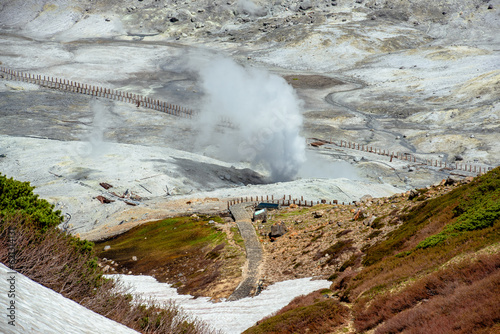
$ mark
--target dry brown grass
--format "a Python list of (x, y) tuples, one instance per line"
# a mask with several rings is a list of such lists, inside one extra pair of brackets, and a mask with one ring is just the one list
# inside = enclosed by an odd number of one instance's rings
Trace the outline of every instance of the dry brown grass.
[(450, 294), (438, 296), (416, 307), (398, 314), (379, 327), (375, 333), (392, 333), (405, 331), (405, 333), (461, 333), (465, 334), (487, 332), (500, 321), (500, 272), (498, 269), (495, 273), (483, 279), (464, 286), (459, 286)]
[(331, 333), (333, 329), (344, 323), (348, 314), (348, 309), (337, 301), (331, 299), (327, 299), (318, 291), (307, 295), (297, 297), (289, 304), (272, 316), (259, 321), (257, 325), (245, 331), (246, 334), (254, 334), (261, 333), (270, 334), (315, 333), (322, 334)]
[(136, 299), (133, 303), (131, 295), (126, 294), (127, 290), (118, 285), (112, 280), (105, 279), (89, 244), (81, 241), (55, 228), (49, 228), (44, 234), (35, 228), (30, 219), (20, 215), (7, 218), (0, 216), (0, 262), (7, 264), (8, 260), (9, 230), (13, 230), (15, 237), (15, 249), (16, 259), (14, 269), (31, 279), (53, 290), (91, 310), (143, 333), (183, 333), (187, 334), (208, 333), (215, 333), (206, 324), (191, 319), (184, 314), (174, 304), (167, 304), (159, 306), (141, 306)]
[(324, 299), (324, 298), (320, 292), (321, 291), (315, 291), (311, 293), (306, 295), (302, 295), (295, 298), (287, 305), (280, 310), (275, 313), (275, 315), (280, 315), (286, 313), (286, 312), (298, 307), (303, 307), (311, 305), (315, 303)]
[(356, 317), (355, 324), (357, 330), (362, 331), (371, 329), (384, 322), (383, 326), (377, 329), (377, 333), (393, 333), (402, 331), (417, 332), (422, 333), (421, 329), (424, 324), (429, 327), (428, 333), (439, 333), (431, 329), (442, 328), (450, 330), (445, 333), (469, 333), (476, 329), (490, 327), (496, 322), (500, 321), (500, 254), (479, 256), (478, 261), (458, 263), (428, 275), (396, 293), (387, 293), (378, 296), (366, 306), (369, 299), (359, 300), (355, 308)]

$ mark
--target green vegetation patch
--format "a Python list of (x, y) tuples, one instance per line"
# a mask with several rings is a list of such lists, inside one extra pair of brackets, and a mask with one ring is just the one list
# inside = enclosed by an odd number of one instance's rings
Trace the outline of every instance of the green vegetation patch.
[(367, 236), (368, 239), (372, 239), (377, 237), (378, 236), (383, 232), (379, 230), (375, 230), (377, 231), (374, 231)]
[(285, 211), (280, 213), (273, 217), (273, 220), (280, 219), (301, 215), (308, 213), (311, 209), (312, 208), (300, 208), (300, 209), (289, 211), (289, 209), (285, 209)]
[(384, 226), (383, 219), (384, 218), (386, 218), (386, 216), (382, 217), (378, 217), (372, 222), (371, 227), (371, 228), (375, 229), (379, 229), (383, 227)]
[[(135, 227), (129, 231), (110, 240), (100, 242), (95, 244), (98, 250), (98, 256), (103, 257), (110, 258), (123, 264), (133, 264), (132, 256), (136, 256), (138, 260), (134, 266), (137, 271), (142, 268), (159, 265), (160, 266), (167, 261), (171, 261), (177, 258), (182, 257), (196, 249), (200, 249), (209, 246), (216, 246), (227, 240), (224, 233), (207, 224), (210, 219), (221, 223), (220, 217), (201, 217), (201, 219), (189, 217), (177, 217), (149, 223)], [(105, 251), (102, 249), (107, 245), (111, 246), (109, 250)]]
[(26, 217), (30, 217), (31, 222), (38, 230), (46, 231), (48, 228), (56, 226), (62, 222), (63, 218), (60, 211), (53, 211), (54, 206), (50, 204), (44, 199), (40, 199), (32, 192), (35, 188), (31, 186), (29, 182), (23, 182), (8, 178), (0, 173), (0, 216), (10, 216), (20, 214)]
[[(406, 246), (409, 241), (419, 237), (420, 231), (432, 224), (432, 230), (436, 230), (441, 231), (445, 226), (455, 222), (458, 213), (462, 214), (470, 210), (471, 217), (477, 217), (475, 212), (478, 208), (493, 202), (498, 201), (500, 189), (494, 192), (487, 192), (486, 189), (492, 189), (499, 181), (494, 179), (500, 178), (500, 167), (489, 173), (477, 178), (471, 183), (461, 186), (442, 196), (428, 200), (410, 210), (406, 215), (399, 216), (403, 223), (399, 228), (393, 231), (388, 234), (386, 240), (372, 246), (366, 252), (366, 256), (363, 261), (363, 265), (368, 266), (375, 264), (385, 257), (396, 253)], [(440, 236), (429, 236), (430, 239), (421, 244), (420, 248), (432, 246), (438, 244), (447, 239), (448, 236), (442, 235)], [(498, 206), (490, 205), (490, 211), (486, 211), (484, 216), (491, 226), (491, 210), (497, 210)], [(479, 186), (485, 182), (488, 186)], [(465, 221), (469, 222), (470, 218)]]
[(476, 230), (479, 230), (491, 227), (500, 220), (500, 172), (498, 168), (491, 172), (477, 179), (468, 187), (468, 191), (464, 194), (463, 199), (453, 210), (454, 216), (456, 220), (447, 225), (440, 233), (430, 236), (418, 244), (416, 248), (424, 248), (433, 247), (440, 244), (444, 241), (451, 237), (458, 237), (460, 234)]
[(240, 247), (244, 248), (244, 241), (242, 237), (238, 227), (236, 226), (232, 227), (230, 229), (233, 234), (233, 239)]
[(339, 272), (343, 272), (344, 271), (348, 268), (350, 267), (354, 267), (360, 264), (361, 260), (361, 255), (359, 252), (358, 254), (354, 254), (345, 262), (343, 264), (339, 269)]
[(468, 184), (463, 185), (444, 195), (427, 201), (414, 208), (406, 215), (401, 217), (404, 223), (396, 230), (388, 234), (387, 239), (363, 250), (367, 254), (363, 259), (364, 269), (355, 276), (342, 293), (352, 299), (356, 299), (360, 294), (367, 296), (366, 292), (377, 286), (383, 285), (389, 290), (415, 276), (427, 274), (434, 271), (452, 258), (461, 254), (476, 251), (500, 241), (500, 219), (498, 215), (500, 168), (496, 168), (491, 172), (475, 179)]

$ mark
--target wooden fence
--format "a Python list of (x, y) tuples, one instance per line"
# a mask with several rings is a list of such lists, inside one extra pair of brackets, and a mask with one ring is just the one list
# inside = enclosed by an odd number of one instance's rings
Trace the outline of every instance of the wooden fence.
[(304, 200), (302, 195), (300, 199), (294, 198), (290, 195), (285, 195), (279, 198), (275, 198), (274, 195), (268, 196), (260, 196), (241, 197), (227, 201), (227, 206), (228, 210), (232, 205), (243, 203), (260, 202), (264, 202), (269, 203), (278, 204), (282, 206), (288, 206), (294, 204), (298, 206), (311, 207), (315, 205), (324, 204), (328, 204), (332, 205), (334, 204), (351, 205), (351, 202), (346, 203), (344, 202), (340, 203), (336, 200), (329, 201), (325, 200), (315, 200), (317, 201), (309, 200)]
[(448, 163), (445, 161), (441, 161), (429, 159), (421, 159), (409, 153), (394, 152), (384, 149), (377, 148), (367, 144), (363, 144), (342, 140), (336, 142), (315, 138), (309, 138), (314, 141), (309, 145), (316, 146), (320, 146), (324, 144), (332, 144), (341, 147), (365, 152), (389, 157), (391, 162), (395, 159), (405, 161), (424, 166), (442, 168), (452, 171), (453, 170), (463, 171), (476, 174), (485, 173), (493, 169), (491, 166), (477, 165), (466, 163)]
[(171, 115), (180, 117), (191, 118), (196, 115), (196, 111), (159, 100), (140, 95), (113, 89), (68, 80), (59, 78), (17, 71), (12, 70), (4, 67), (0, 67), (0, 73), (3, 73), (3, 77), (7, 79), (31, 83), (46, 87), (74, 93), (78, 93), (91, 96), (101, 97), (133, 104), (139, 107), (141, 106), (147, 108), (167, 113)]

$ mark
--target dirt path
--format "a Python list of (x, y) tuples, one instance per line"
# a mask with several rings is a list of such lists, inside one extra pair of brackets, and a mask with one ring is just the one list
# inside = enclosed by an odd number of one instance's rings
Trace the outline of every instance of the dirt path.
[(237, 204), (230, 207), (230, 210), (237, 224), (245, 244), (247, 260), (243, 270), (242, 281), (229, 298), (228, 300), (232, 301), (251, 296), (252, 292), (256, 287), (263, 258), (263, 252), (251, 221), (252, 214), (248, 208), (253, 203), (244, 203), (242, 204)]

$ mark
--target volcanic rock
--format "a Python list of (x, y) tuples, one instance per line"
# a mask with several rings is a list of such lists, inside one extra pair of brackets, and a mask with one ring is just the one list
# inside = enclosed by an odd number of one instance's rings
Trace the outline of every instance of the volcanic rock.
[(269, 233), (270, 238), (276, 238), (284, 235), (287, 231), (286, 225), (284, 223), (280, 222), (271, 226), (271, 230), (270, 235)]

